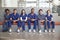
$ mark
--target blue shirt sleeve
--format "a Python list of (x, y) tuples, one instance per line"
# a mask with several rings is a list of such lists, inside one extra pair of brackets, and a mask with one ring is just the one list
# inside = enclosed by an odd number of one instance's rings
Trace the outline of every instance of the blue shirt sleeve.
[(17, 14), (17, 18), (19, 18), (20, 17), (18, 13)]
[(28, 14), (27, 17), (30, 18), (30, 14)]
[(38, 17), (35, 13), (35, 19), (38, 19)]
[(13, 14), (10, 14), (9, 17), (12, 18), (13, 16)]
[(47, 15), (44, 16), (47, 17)]
[(51, 19), (53, 16), (54, 15), (51, 15)]
[(29, 15), (25, 14), (26, 17), (29, 17), (27, 16)]

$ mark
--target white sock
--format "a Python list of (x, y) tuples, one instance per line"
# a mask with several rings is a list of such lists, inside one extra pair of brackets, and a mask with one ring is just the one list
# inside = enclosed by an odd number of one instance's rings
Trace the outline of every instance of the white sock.
[(10, 34), (12, 31), (10, 28), (9, 30)]
[(54, 28), (52, 31), (53, 32), (55, 32)]
[(19, 33), (20, 31), (18, 28), (17, 32)]
[(41, 30), (39, 30), (39, 33), (41, 33)]
[(47, 30), (44, 31), (47, 32)]
[(31, 32), (31, 29), (28, 31)]
[(49, 29), (49, 32), (51, 32), (51, 29)]
[(36, 32), (36, 30), (33, 30), (33, 32)]

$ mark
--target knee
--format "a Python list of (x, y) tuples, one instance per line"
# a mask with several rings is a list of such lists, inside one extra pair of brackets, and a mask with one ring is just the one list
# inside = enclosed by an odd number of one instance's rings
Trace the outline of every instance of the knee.
[(51, 24), (55, 24), (54, 20), (53, 22), (52, 20)]
[(25, 22), (21, 22), (21, 23), (24, 27), (25, 23)]
[(46, 25), (46, 21), (44, 21), (43, 24)]
[(17, 21), (18, 24), (22, 23), (20, 22), (22, 21)]
[(38, 22), (36, 21), (34, 21), (34, 24), (38, 24)]
[(50, 24), (49, 20), (48, 22), (47, 20), (47, 24)]
[(26, 22), (29, 24), (32, 22), (30, 21)]
[(22, 21), (18, 21), (16, 22), (20, 22)]

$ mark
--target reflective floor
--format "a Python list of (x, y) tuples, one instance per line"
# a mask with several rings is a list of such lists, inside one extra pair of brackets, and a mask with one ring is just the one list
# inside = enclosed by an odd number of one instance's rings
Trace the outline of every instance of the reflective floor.
[(60, 40), (60, 26), (56, 26), (56, 29), (55, 27), (56, 32), (54, 33), (51, 32), (51, 33), (46, 32), (48, 33), (43, 32), (41, 33), (35, 32), (37, 33), (30, 32), (32, 33), (26, 32), (19, 32), (21, 33), (13, 32), (12, 33), (6, 32), (0, 32), (0, 40)]

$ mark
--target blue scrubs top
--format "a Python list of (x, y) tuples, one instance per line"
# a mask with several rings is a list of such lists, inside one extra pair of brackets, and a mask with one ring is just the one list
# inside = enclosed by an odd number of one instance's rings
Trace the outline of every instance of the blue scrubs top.
[(20, 18), (21, 16), (23, 20), (25, 20), (27, 16), (27, 14), (23, 15), (20, 15)]
[(47, 20), (51, 21), (51, 20), (53, 16), (52, 17), (51, 13), (49, 17), (47, 13), (46, 18), (47, 16)]
[(34, 12), (34, 15), (32, 15), (30, 14), (32, 13), (28, 14), (28, 18), (33, 19), (38, 19), (38, 17)]
[(19, 18), (19, 14), (17, 12), (15, 16), (13, 12), (11, 15), (10, 13), (10, 18), (12, 18), (12, 20), (17, 20)]
[(10, 20), (10, 13), (9, 15), (5, 14), (4, 15), (4, 19), (6, 20)]

